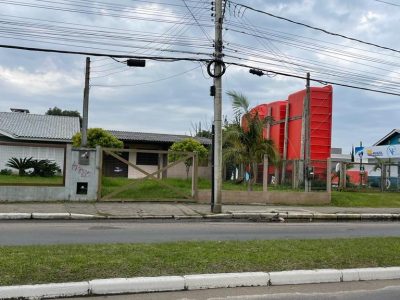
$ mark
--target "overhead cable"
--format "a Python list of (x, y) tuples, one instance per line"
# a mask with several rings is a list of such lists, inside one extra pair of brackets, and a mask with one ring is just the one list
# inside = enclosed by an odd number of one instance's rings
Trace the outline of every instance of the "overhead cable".
[(242, 4), (227, 0), (228, 1), (236, 6), (242, 7), (249, 10), (270, 16), (271, 17), (278, 19), (298, 25), (311, 29), (322, 32), (326, 34), (343, 38), (363, 44), (367, 45), (386, 50), (392, 51), (400, 54), (400, 50), (395, 49), (390, 47), (380, 45), (375, 43), (364, 41), (363, 40), (351, 37), (341, 34), (329, 31), (325, 29), (318, 27), (317, 27), (304, 23), (280, 16), (261, 10)]

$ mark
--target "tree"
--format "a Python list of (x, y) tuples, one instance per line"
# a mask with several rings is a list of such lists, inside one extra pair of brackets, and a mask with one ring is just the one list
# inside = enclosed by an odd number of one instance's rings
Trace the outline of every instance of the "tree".
[(192, 128), (194, 132), (194, 135), (191, 131), (191, 135), (195, 137), (202, 137), (211, 139), (212, 138), (212, 134), (211, 129), (207, 122), (205, 122), (205, 126), (202, 126), (202, 122), (200, 120), (199, 123), (192, 123)]
[[(195, 152), (197, 153), (200, 160), (205, 159), (207, 158), (208, 154), (208, 150), (199, 142), (192, 138), (189, 138), (182, 140), (171, 145), (170, 150), (169, 148), (170, 151), (183, 152)], [(183, 154), (179, 154), (173, 153), (169, 155), (169, 159), (172, 161), (176, 161), (183, 157), (185, 155)], [(185, 162), (187, 178), (188, 180), (190, 167), (192, 164), (192, 160), (193, 159), (189, 158), (185, 160)]]
[(263, 130), (272, 119), (269, 117), (263, 119), (259, 117), (258, 113), (249, 111), (249, 103), (246, 97), (242, 94), (230, 90), (227, 94), (231, 97), (234, 114), (234, 119), (233, 123), (226, 125), (224, 129), (223, 136), (224, 149), (223, 156), (224, 160), (232, 162), (236, 164), (244, 164), (250, 174), (250, 178), (248, 182), (248, 190), (251, 191), (252, 187), (256, 180), (257, 174), (257, 167), (263, 160), (265, 154), (271, 163), (276, 164), (279, 162), (279, 156), (272, 140), (263, 139)]
[(63, 110), (55, 106), (56, 107), (50, 108), (49, 108), (45, 114), (48, 115), (60, 116), (64, 116), (79, 117), (80, 123), (81, 125), (82, 123), (82, 118), (79, 112), (80, 111), (67, 110)]
[(34, 176), (46, 177), (50, 177), (55, 176), (57, 172), (61, 172), (61, 170), (57, 164), (56, 162), (53, 162), (47, 159), (43, 159), (45, 160), (33, 160), (32, 166), (33, 170), (34, 171), (30, 174)]
[[(91, 148), (95, 148), (97, 145), (108, 148), (123, 148), (123, 142), (118, 139), (110, 133), (101, 128), (89, 128), (87, 131), (87, 147)], [(81, 133), (79, 132), (72, 137), (73, 146), (76, 147), (80, 147), (81, 145)]]
[(81, 117), (79, 112), (78, 111), (66, 110), (61, 110), (60, 108), (56, 107), (52, 108), (49, 108), (47, 112), (46, 111), (46, 115), (51, 115), (64, 116)]
[(18, 170), (19, 174), (19, 176), (22, 176), (26, 174), (25, 170), (33, 167), (33, 161), (34, 163), (33, 157), (25, 158), (19, 158), (11, 157), (6, 164), (6, 166), (13, 168)]

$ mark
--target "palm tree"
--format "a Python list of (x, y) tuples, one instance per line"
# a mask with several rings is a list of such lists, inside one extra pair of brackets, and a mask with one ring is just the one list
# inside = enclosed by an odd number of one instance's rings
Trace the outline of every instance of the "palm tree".
[[(279, 157), (272, 140), (263, 139), (263, 130), (268, 123), (272, 121), (270, 117), (261, 119), (257, 112), (251, 112), (249, 109), (249, 103), (246, 97), (242, 94), (230, 90), (227, 94), (231, 97), (234, 114), (234, 122), (225, 127), (224, 134), (224, 157), (225, 161), (231, 161), (237, 164), (244, 164), (248, 169), (250, 173), (250, 179), (248, 182), (248, 190), (251, 191), (252, 187), (256, 180), (257, 172), (257, 167), (263, 160), (265, 154), (272, 163), (278, 163)], [(240, 121), (242, 119), (242, 125)]]
[(19, 175), (21, 176), (25, 175), (25, 170), (33, 167), (33, 157), (27, 158), (19, 158), (11, 157), (6, 164), (6, 166), (16, 169), (19, 171)]

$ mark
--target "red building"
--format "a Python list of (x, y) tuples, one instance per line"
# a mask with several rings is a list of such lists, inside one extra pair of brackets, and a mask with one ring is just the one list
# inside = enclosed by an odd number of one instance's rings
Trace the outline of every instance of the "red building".
[[(273, 140), (280, 155), (283, 160), (300, 160), (304, 159), (304, 149), (302, 141), (303, 129), (304, 124), (303, 119), (304, 101), (306, 94), (306, 90), (302, 90), (289, 95), (287, 100), (271, 102), (254, 107), (251, 111), (257, 111), (260, 118), (264, 118), (268, 116), (272, 116), (273, 120), (272, 124), (264, 130), (264, 137)], [(310, 156), (316, 177), (326, 177), (326, 160), (330, 157), (331, 145), (332, 121), (332, 86), (327, 86), (323, 87), (310, 87)]]

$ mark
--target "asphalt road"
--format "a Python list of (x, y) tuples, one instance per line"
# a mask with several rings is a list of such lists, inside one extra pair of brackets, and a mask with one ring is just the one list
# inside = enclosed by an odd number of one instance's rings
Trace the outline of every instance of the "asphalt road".
[(17, 221), (0, 222), (0, 245), (62, 244), (105, 243), (127, 243), (150, 242), (159, 242), (189, 240), (252, 240), (289, 239), (307, 239), (334, 238), (400, 236), (400, 222), (380, 223), (272, 223), (218, 222), (163, 222), (79, 221)]
[(108, 296), (77, 298), (73, 298), (76, 300), (134, 300), (154, 300), (158, 299), (169, 300), (189, 300), (247, 300), (245, 299), (258, 300), (264, 299), (285, 300), (333, 299), (342, 300), (396, 300), (400, 299), (400, 280), (383, 280), (381, 281), (357, 282), (318, 284), (313, 284), (267, 287), (239, 288), (220, 289), (159, 293), (153, 293), (130, 295)]

